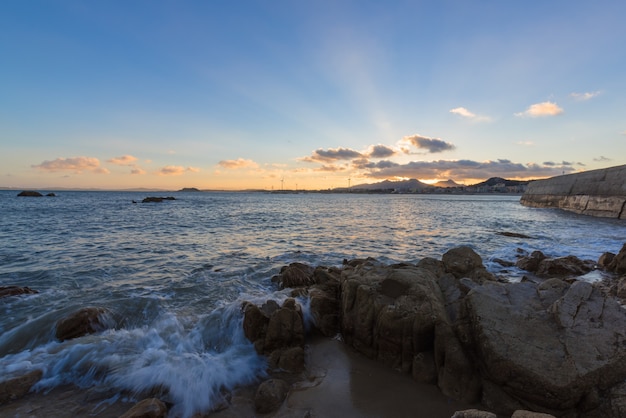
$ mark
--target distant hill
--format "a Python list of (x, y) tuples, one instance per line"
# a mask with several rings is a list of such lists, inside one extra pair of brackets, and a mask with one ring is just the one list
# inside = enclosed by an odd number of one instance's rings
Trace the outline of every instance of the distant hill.
[(499, 177), (493, 177), (483, 182), (472, 185), (472, 186), (477, 187), (481, 187), (488, 186), (492, 187), (497, 185), (502, 184), (507, 187), (514, 186), (524, 185), (528, 184), (531, 180), (522, 181), (520, 180), (509, 180)]
[(422, 190), (433, 187), (416, 179), (409, 179), (411, 180), (392, 181), (386, 180), (378, 183), (370, 184), (366, 184), (356, 185), (351, 187), (352, 190), (391, 190), (389, 189), (398, 190)]
[(463, 185), (461, 185), (450, 179), (449, 179), (445, 181), (440, 181), (436, 183), (432, 184), (432, 186), (437, 187), (447, 188), (450, 187), (459, 187)]
[(376, 191), (386, 190), (407, 191), (422, 191), (430, 189), (443, 188), (486, 187), (492, 187), (500, 185), (507, 187), (525, 185), (530, 181), (510, 180), (499, 177), (492, 177), (482, 182), (471, 185), (465, 185), (459, 184), (452, 180), (441, 181), (431, 185), (427, 184), (415, 179), (396, 181), (386, 180), (378, 183), (364, 184), (352, 186), (350, 190), (358, 190), (365, 191), (369, 190)]

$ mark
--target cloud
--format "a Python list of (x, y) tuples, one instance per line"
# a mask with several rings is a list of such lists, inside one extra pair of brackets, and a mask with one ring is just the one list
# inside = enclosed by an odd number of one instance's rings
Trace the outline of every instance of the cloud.
[(172, 176), (181, 175), (188, 171), (195, 172), (199, 171), (199, 169), (192, 167), (173, 166), (169, 165), (171, 166), (166, 166), (160, 169), (158, 172), (159, 175), (168, 176)]
[(593, 161), (598, 162), (608, 162), (612, 161), (612, 159), (604, 156), (599, 156), (601, 157), (593, 158)]
[(240, 158), (236, 160), (223, 160), (217, 163), (218, 165), (224, 168), (229, 169), (253, 168), (259, 168), (258, 164), (252, 160)]
[(565, 111), (554, 102), (546, 101), (547, 102), (537, 103), (530, 106), (524, 112), (516, 113), (515, 112), (515, 116), (522, 117), (536, 117), (555, 116), (560, 114)]
[(518, 145), (525, 146), (534, 146), (534, 142), (532, 141), (519, 141), (515, 143)]
[(571, 95), (569, 96), (578, 101), (584, 101), (589, 100), (601, 94), (601, 92), (600, 91), (596, 91), (594, 92), (590, 92), (580, 93), (574, 92), (570, 94)]
[(456, 107), (458, 108), (451, 109), (449, 112), (460, 116), (467, 119), (477, 122), (485, 122), (490, 121), (490, 117), (477, 115), (467, 109), (463, 107)]
[(378, 145), (370, 146), (366, 154), (370, 158), (387, 158), (397, 154), (397, 151), (394, 149), (385, 145), (379, 144)]
[(80, 156), (76, 157), (65, 158), (61, 157), (51, 161), (46, 160), (37, 165), (33, 165), (32, 168), (37, 168), (41, 170), (53, 172), (64, 171), (71, 171), (76, 173), (80, 173), (84, 171), (90, 171), (95, 173), (108, 174), (108, 170), (100, 167), (100, 163), (97, 158), (91, 157)]
[(146, 174), (146, 171), (139, 167), (135, 167), (131, 170), (131, 174), (136, 175), (142, 175)]
[(399, 142), (400, 148), (406, 153), (410, 153), (406, 145), (411, 145), (419, 149), (424, 149), (431, 153), (437, 153), (450, 150), (454, 150), (456, 148), (453, 144), (449, 143), (437, 138), (433, 138), (427, 137), (417, 134), (410, 136), (406, 136)]
[(111, 158), (112, 159), (107, 160), (107, 162), (118, 165), (126, 166), (130, 166), (134, 164), (135, 161), (137, 161), (137, 158), (131, 155), (123, 155), (123, 156)]
[(300, 158), (299, 161), (312, 162), (321, 162), (325, 163), (334, 161), (345, 160), (349, 160), (364, 157), (360, 152), (346, 148), (340, 148), (332, 149), (332, 148), (327, 150), (319, 149), (315, 150), (311, 156)]
[(551, 165), (530, 163), (526, 164), (516, 163), (506, 159), (500, 159), (481, 162), (469, 160), (441, 160), (428, 162), (424, 161), (414, 161), (404, 164), (399, 164), (388, 162), (387, 167), (380, 164), (369, 166), (363, 174), (368, 177), (380, 179), (399, 178), (409, 178), (426, 179), (441, 178), (464, 179), (486, 179), (492, 177), (521, 178), (539, 178), (560, 175), (565, 172), (569, 173), (575, 171), (571, 164), (563, 165)]

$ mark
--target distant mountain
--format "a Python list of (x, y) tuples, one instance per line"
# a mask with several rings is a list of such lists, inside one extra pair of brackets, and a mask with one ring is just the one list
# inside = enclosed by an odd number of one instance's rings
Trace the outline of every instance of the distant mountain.
[(445, 181), (440, 181), (436, 183), (432, 184), (432, 186), (437, 187), (447, 188), (452, 187), (459, 187), (463, 185), (461, 185), (450, 179), (449, 179)]
[(377, 183), (356, 185), (351, 187), (352, 190), (418, 190), (422, 190), (433, 187), (416, 179), (409, 179), (411, 180), (391, 181), (387, 180)]
[(523, 181), (519, 180), (509, 180), (499, 177), (492, 177), (485, 181), (472, 185), (474, 187), (483, 187), (487, 186), (492, 187), (502, 183), (505, 187), (514, 186), (524, 185), (528, 184), (531, 180), (527, 180)]

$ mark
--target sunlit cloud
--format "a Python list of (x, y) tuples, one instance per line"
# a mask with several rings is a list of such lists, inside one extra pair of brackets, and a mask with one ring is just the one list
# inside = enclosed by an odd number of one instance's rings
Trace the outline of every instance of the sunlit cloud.
[(402, 151), (408, 154), (410, 150), (407, 145), (416, 147), (416, 148), (425, 150), (429, 153), (438, 153), (450, 150), (454, 150), (456, 147), (450, 143), (437, 138), (431, 138), (417, 134), (409, 136), (405, 136), (398, 144)]
[(299, 161), (310, 162), (323, 162), (321, 163), (344, 160), (349, 160), (362, 157), (363, 156), (360, 152), (346, 148), (340, 148), (332, 149), (319, 149), (315, 150), (311, 156), (305, 157), (298, 159)]
[(370, 158), (387, 158), (397, 154), (397, 150), (385, 145), (379, 144), (377, 145), (373, 145), (368, 148), (366, 155)]
[(547, 102), (537, 103), (530, 106), (524, 112), (516, 113), (515, 112), (515, 116), (522, 117), (536, 117), (555, 116), (563, 113), (565, 111), (554, 102), (546, 101)]
[(451, 109), (449, 112), (475, 122), (486, 122), (491, 120), (491, 118), (486, 116), (482, 116), (475, 114), (467, 109), (463, 107), (456, 107), (458, 108)]
[(80, 157), (60, 158), (49, 161), (47, 160), (37, 165), (33, 165), (32, 167), (42, 170), (52, 172), (67, 171), (71, 171), (76, 173), (80, 173), (84, 171), (89, 171), (101, 174), (108, 174), (109, 171), (100, 167), (100, 163), (98, 159), (93, 157), (78, 156)]
[(533, 141), (519, 141), (515, 144), (519, 145), (524, 146), (533, 146), (535, 145)]
[(159, 175), (168, 176), (175, 176), (184, 174), (186, 172), (196, 172), (200, 170), (198, 169), (193, 167), (173, 166), (169, 165), (171, 166), (166, 166), (160, 169), (158, 172)]
[(260, 166), (252, 160), (240, 158), (235, 160), (223, 160), (218, 162), (218, 165), (226, 169), (232, 169), (253, 168), (257, 168)]
[(389, 162), (385, 166), (379, 162), (370, 167), (363, 167), (369, 169), (364, 174), (368, 177), (380, 179), (397, 178), (412, 178), (423, 179), (440, 178), (463, 179), (486, 179), (492, 177), (521, 178), (542, 178), (576, 171), (572, 164), (562, 165), (550, 165), (530, 163), (525, 164), (512, 162), (506, 159), (499, 159), (494, 161), (451, 160), (425, 161), (415, 161), (404, 164)]
[(133, 165), (137, 160), (137, 158), (131, 155), (123, 155), (123, 156), (111, 158), (112, 159), (107, 160), (107, 162), (118, 165), (126, 166)]
[(135, 167), (131, 170), (131, 174), (136, 175), (142, 175), (146, 174), (146, 171), (139, 167)]
[(601, 92), (600, 91), (596, 91), (594, 92), (590, 92), (580, 93), (574, 92), (570, 94), (571, 95), (569, 96), (578, 101), (584, 101), (589, 100), (601, 94)]

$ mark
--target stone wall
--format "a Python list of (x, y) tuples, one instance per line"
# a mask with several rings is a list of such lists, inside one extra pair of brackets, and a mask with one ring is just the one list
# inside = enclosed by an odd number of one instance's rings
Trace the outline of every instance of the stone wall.
[(521, 203), (526, 206), (546, 208), (557, 208), (591, 216), (626, 219), (626, 165), (555, 177), (531, 182), (521, 199)]

